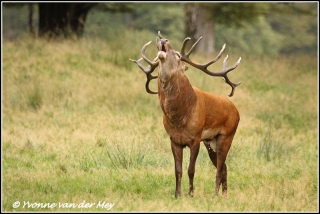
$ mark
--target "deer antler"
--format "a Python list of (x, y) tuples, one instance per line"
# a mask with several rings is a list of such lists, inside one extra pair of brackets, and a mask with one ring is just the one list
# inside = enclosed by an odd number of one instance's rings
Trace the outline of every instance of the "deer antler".
[(235, 88), (241, 84), (241, 82), (235, 83), (231, 82), (227, 76), (227, 73), (233, 70), (240, 64), (241, 58), (240, 56), (239, 60), (232, 66), (233, 67), (227, 68), (227, 62), (228, 54), (226, 57), (223, 62), (223, 70), (219, 72), (212, 72), (208, 70), (208, 67), (215, 62), (220, 58), (225, 48), (225, 43), (223, 46), (217, 57), (205, 64), (199, 64), (195, 62), (192, 61), (189, 57), (192, 51), (198, 43), (202, 38), (201, 36), (192, 46), (187, 54), (185, 54), (185, 47), (186, 43), (192, 38), (187, 37), (184, 41), (182, 45), (181, 52), (181, 60), (186, 62), (196, 68), (212, 76), (220, 76), (224, 78), (225, 82), (231, 86), (232, 87), (232, 91), (231, 92), (228, 96), (233, 96)]
[[(159, 30), (158, 33), (158, 35), (160, 39), (163, 39), (164, 38), (161, 34)], [(156, 37), (156, 45), (158, 49), (158, 44), (157, 46), (158, 42), (158, 37)]]
[[(142, 47), (141, 54), (142, 56), (143, 57), (137, 60), (135, 60), (129, 59), (134, 62), (135, 62), (142, 71), (146, 74), (147, 78), (147, 80), (145, 86), (147, 92), (151, 94), (156, 94), (159, 92), (155, 92), (153, 91), (149, 88), (149, 84), (152, 79), (155, 79), (159, 76), (154, 76), (151, 74), (155, 69), (158, 66), (159, 62), (157, 57), (152, 61), (149, 60), (145, 55), (145, 50), (147, 46), (151, 43), (151, 41), (147, 43)], [(144, 67), (141, 63), (141, 61), (144, 59), (149, 65), (146, 67)]]

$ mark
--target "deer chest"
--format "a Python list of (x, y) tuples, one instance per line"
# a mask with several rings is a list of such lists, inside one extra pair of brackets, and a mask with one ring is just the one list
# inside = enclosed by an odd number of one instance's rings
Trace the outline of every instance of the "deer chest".
[(189, 146), (194, 142), (195, 136), (193, 135), (189, 132), (187, 130), (185, 127), (177, 128), (177, 127), (175, 128), (171, 125), (173, 124), (168, 124), (168, 123), (164, 121), (164, 126), (166, 131), (170, 137), (170, 140), (177, 144), (179, 144), (185, 146)]

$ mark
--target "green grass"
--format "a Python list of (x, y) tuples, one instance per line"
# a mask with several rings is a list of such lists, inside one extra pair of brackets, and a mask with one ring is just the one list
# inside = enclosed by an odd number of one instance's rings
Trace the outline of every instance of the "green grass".
[(274, 135), (274, 130), (273, 123), (271, 120), (268, 129), (265, 134), (262, 138), (259, 144), (259, 146), (257, 150), (257, 156), (266, 160), (267, 161), (274, 161), (280, 159), (289, 158), (291, 154), (292, 155), (297, 152), (298, 146), (296, 145), (291, 145), (287, 142), (288, 140), (286, 136), (279, 137)]
[[(24, 39), (3, 43), (2, 106), (2, 211), (108, 211), (107, 203), (114, 204), (110, 211), (189, 211), (240, 212), (245, 211), (314, 212), (318, 210), (318, 123), (317, 58), (312, 56), (289, 57), (285, 56), (269, 57), (242, 56), (241, 64), (228, 75), (233, 82), (243, 81), (242, 85), (236, 88), (234, 97), (230, 98), (239, 109), (241, 120), (227, 159), (228, 171), (228, 197), (214, 198), (215, 170), (208, 157), (205, 148), (201, 147), (196, 165), (195, 184), (195, 197), (188, 197), (188, 180), (187, 171), (190, 149), (184, 149), (182, 188), (182, 198), (176, 200), (174, 196), (175, 184), (173, 159), (169, 139), (162, 125), (162, 113), (156, 96), (145, 93), (145, 76), (129, 58), (138, 60), (141, 47), (148, 41), (153, 41), (157, 33), (123, 31), (123, 38), (109, 38), (105, 41), (96, 39), (85, 39), (79, 42), (66, 41), (58, 43), (48, 43), (44, 41)], [(226, 96), (230, 93), (230, 87), (220, 78), (210, 77), (190, 67), (186, 73), (192, 84), (201, 89)], [(193, 53), (192, 58), (200, 62), (207, 61), (214, 56), (199, 56)], [(156, 48), (151, 45), (146, 51), (149, 58), (154, 59)], [(225, 54), (229, 54), (229, 66), (240, 57), (225, 50)], [(212, 70), (221, 70), (222, 60), (212, 65)], [(12, 208), (15, 201), (21, 202), (19, 208)], [(69, 203), (70, 207), (61, 207), (63, 203)], [(156, 88), (156, 83), (152, 82), (151, 87)], [(181, 46), (173, 45), (178, 51)]]

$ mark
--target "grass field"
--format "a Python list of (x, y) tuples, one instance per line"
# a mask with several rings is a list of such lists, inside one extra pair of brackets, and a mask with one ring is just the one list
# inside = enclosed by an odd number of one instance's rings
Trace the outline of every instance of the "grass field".
[[(236, 88), (234, 96), (230, 98), (240, 112), (241, 120), (227, 159), (228, 173), (228, 197), (214, 198), (215, 170), (202, 144), (196, 165), (195, 184), (195, 194), (193, 198), (188, 197), (188, 180), (187, 171), (189, 156), (189, 149), (184, 150), (182, 198), (174, 199), (175, 184), (173, 158), (168, 137), (162, 125), (162, 114), (156, 95), (147, 94), (144, 88), (145, 76), (129, 58), (138, 59), (141, 47), (157, 35), (126, 31), (121, 39), (103, 41), (95, 39), (76, 42), (69, 41), (57, 42), (33, 41), (28, 39), (3, 42), (2, 92), (2, 211), (112, 211), (187, 211), (240, 212), (244, 211), (315, 212), (319, 210), (318, 197), (318, 166), (318, 73), (316, 56), (284, 56), (270, 57), (244, 56), (234, 53), (228, 53), (228, 43), (223, 57), (228, 54), (230, 66), (241, 56), (242, 60), (238, 68), (229, 74), (231, 80), (235, 82), (242, 81), (242, 85)], [(203, 90), (227, 96), (231, 88), (220, 78), (210, 77), (190, 67), (186, 73), (192, 84)], [(215, 56), (200, 56), (193, 53), (192, 58), (204, 63)], [(151, 60), (156, 56), (154, 41), (146, 51)], [(218, 72), (222, 67), (222, 58), (211, 67)], [(180, 51), (179, 41), (172, 46)], [(154, 81), (151, 88), (157, 88)]]

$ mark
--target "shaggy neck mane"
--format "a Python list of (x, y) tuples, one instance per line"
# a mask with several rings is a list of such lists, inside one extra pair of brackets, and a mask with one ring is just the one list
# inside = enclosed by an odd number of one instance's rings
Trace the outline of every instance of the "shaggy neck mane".
[(162, 107), (163, 112), (172, 125), (178, 128), (182, 127), (186, 124), (196, 102), (196, 96), (194, 91), (189, 81), (185, 75), (181, 73), (179, 76), (172, 79), (166, 82), (162, 82), (159, 77), (158, 83), (159, 89), (159, 95), (158, 93), (161, 109)]

